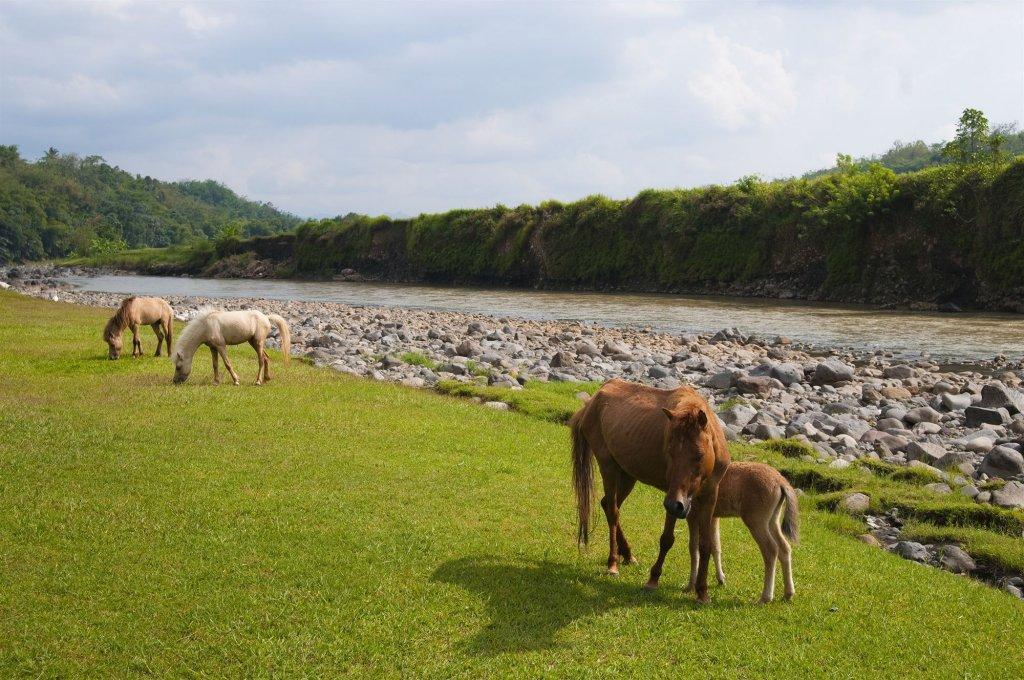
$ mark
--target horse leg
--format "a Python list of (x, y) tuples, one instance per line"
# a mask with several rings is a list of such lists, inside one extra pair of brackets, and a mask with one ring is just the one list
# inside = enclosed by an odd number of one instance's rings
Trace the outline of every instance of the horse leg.
[(264, 368), (263, 359), (263, 350), (259, 341), (254, 337), (249, 339), (249, 343), (256, 352), (258, 367), (257, 375), (254, 385), (263, 385), (263, 372)]
[(169, 314), (163, 319), (166, 347), (168, 356), (171, 356), (172, 350), (173, 320), (173, 316)]
[(233, 384), (237, 386), (240, 382), (237, 374), (229, 361), (225, 345), (218, 345), (216, 349), (225, 366), (232, 378)]
[(778, 549), (768, 527), (774, 517), (770, 514), (768, 518), (744, 518), (744, 521), (758, 545), (762, 554), (765, 572), (763, 591), (759, 602), (765, 604), (771, 602), (774, 596), (775, 564), (778, 557)]
[(267, 382), (271, 380), (271, 376), (269, 368), (269, 356), (264, 347), (262, 351), (262, 356), (264, 375), (264, 381)]
[(713, 556), (716, 568), (716, 574), (717, 582), (721, 585), (725, 585), (725, 577), (722, 565), (721, 552), (720, 525), (719, 518), (713, 518), (714, 527), (713, 542)]
[(211, 345), (210, 349), (212, 357), (213, 377), (213, 385), (220, 385), (219, 373), (218, 358), (218, 353), (216, 348)]
[(155, 355), (157, 357), (161, 356), (161, 350), (164, 339), (164, 335), (162, 327), (162, 322), (158, 321), (151, 324), (151, 325), (157, 338), (157, 345)]
[[(620, 510), (625, 501), (635, 486), (636, 479), (621, 470), (616, 487), (617, 511), (617, 517), (620, 519)], [(633, 554), (622, 529), (620, 521), (616, 525), (618, 553), (622, 561), (626, 564), (637, 564), (637, 559)]]
[(788, 601), (792, 598), (795, 593), (794, 580), (793, 582), (791, 559), (791, 546), (782, 531), (779, 522), (780, 516), (784, 510), (784, 506), (780, 504), (779, 508), (773, 517), (770, 523), (771, 535), (775, 542), (778, 552), (784, 579), (784, 599)]
[(651, 569), (648, 582), (644, 586), (644, 590), (653, 590), (657, 588), (665, 559), (675, 540), (674, 529), (675, 529), (676, 517), (670, 513), (666, 513), (664, 528), (659, 543), (660, 548), (658, 557)]
[(696, 585), (696, 577), (699, 566), (699, 555), (698, 551), (699, 529), (695, 522), (696, 516), (691, 514), (687, 519), (689, 538), (690, 571), (689, 582), (683, 592), (690, 592), (694, 590)]
[(139, 337), (139, 323), (133, 322), (129, 325), (133, 335), (133, 352), (132, 356), (135, 357), (142, 356), (142, 348), (141, 341)]
[(696, 513), (695, 524), (699, 527), (698, 542), (699, 559), (695, 589), (697, 602), (703, 604), (709, 602), (709, 597), (707, 593), (707, 573), (713, 550), (714, 537), (713, 516), (717, 501), (717, 488), (707, 494), (706, 498), (701, 498), (699, 503), (695, 501), (691, 507), (691, 511)]
[(616, 489), (618, 484), (619, 472), (613, 465), (601, 464), (601, 472), (604, 489), (604, 495), (600, 502), (605, 513), (609, 528), (609, 554), (607, 564), (607, 574), (612, 575), (618, 575), (618, 562), (619, 554), (617, 541), (618, 537), (618, 504), (616, 496)]

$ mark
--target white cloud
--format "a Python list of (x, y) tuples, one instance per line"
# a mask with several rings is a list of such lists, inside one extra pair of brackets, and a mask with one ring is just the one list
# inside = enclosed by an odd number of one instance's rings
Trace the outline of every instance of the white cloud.
[(1022, 6), (1018, 4), (946, 4), (714, 5), (671, 3), (558, 4), (292, 3), (195, 3), (184, 4), (3, 3), (0, 7), (0, 127), (4, 143), (16, 143), (31, 157), (50, 147), (104, 156), (129, 170), (166, 178), (213, 177), (244, 193), (308, 216), (349, 212), (407, 213), (467, 206), (574, 199), (594, 192), (623, 197), (646, 187), (700, 185), (757, 173), (767, 177), (797, 174), (830, 162), (838, 151), (860, 154), (883, 151), (894, 139), (941, 138), (965, 106), (983, 108), (994, 122), (1023, 118), (1024, 88), (1020, 74)]

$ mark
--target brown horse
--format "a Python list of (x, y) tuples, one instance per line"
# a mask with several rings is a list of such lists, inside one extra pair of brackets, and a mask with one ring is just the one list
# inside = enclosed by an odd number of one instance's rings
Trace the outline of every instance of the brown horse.
[[(726, 583), (722, 565), (719, 526), (719, 517), (741, 517), (760, 548), (765, 565), (765, 580), (760, 602), (765, 603), (772, 602), (774, 595), (775, 567), (776, 559), (781, 563), (784, 579), (784, 599), (790, 600), (795, 593), (791, 564), (791, 546), (787, 539), (798, 542), (798, 503), (795, 490), (777, 470), (765, 464), (752, 462), (735, 462), (729, 466), (719, 485), (712, 531), (712, 551), (719, 584)], [(700, 559), (698, 552), (699, 528), (692, 519), (688, 517), (691, 570), (688, 590), (695, 589)]]
[(117, 311), (104, 327), (103, 336), (109, 347), (109, 359), (118, 359), (122, 350), (122, 335), (126, 327), (130, 328), (133, 335), (133, 357), (142, 356), (142, 346), (139, 337), (139, 329), (141, 325), (149, 325), (153, 328), (158, 340), (155, 356), (161, 356), (161, 346), (166, 338), (167, 354), (171, 355), (173, 312), (169, 304), (161, 298), (132, 296), (125, 299)]
[(652, 568), (645, 589), (657, 588), (666, 555), (673, 545), (676, 519), (690, 518), (697, 526), (701, 560), (698, 566), (696, 589), (698, 602), (707, 602), (707, 567), (713, 544), (713, 514), (716, 503), (718, 486), (731, 461), (721, 426), (705, 400), (693, 388), (683, 387), (673, 390), (662, 390), (619, 380), (613, 380), (606, 383), (570, 420), (573, 444), (573, 482), (579, 518), (579, 541), (584, 545), (588, 541), (593, 481), (592, 458), (597, 460), (605, 493), (601, 501), (609, 527), (608, 573), (617, 575), (619, 558), (628, 563), (636, 563), (619, 522), (620, 508), (638, 480), (663, 491), (666, 516), (658, 557)]

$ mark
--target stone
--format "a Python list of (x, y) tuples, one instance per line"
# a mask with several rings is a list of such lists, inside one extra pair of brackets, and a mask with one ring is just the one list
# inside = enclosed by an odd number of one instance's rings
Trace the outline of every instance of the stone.
[(909, 423), (914, 424), (922, 422), (937, 423), (941, 421), (941, 414), (930, 407), (921, 407), (909, 410), (904, 417), (904, 420)]
[(778, 427), (774, 425), (763, 423), (758, 423), (754, 429), (753, 436), (762, 440), (779, 439), (784, 438), (784, 432)]
[(855, 371), (853, 367), (838, 360), (839, 359), (830, 358), (817, 364), (815, 368), (811, 383), (818, 385), (829, 385), (853, 380)]
[(878, 539), (873, 535), (869, 533), (863, 533), (858, 536), (858, 539), (862, 542), (870, 546), (875, 547), (882, 547), (882, 545)]
[(719, 419), (724, 423), (741, 429), (745, 426), (757, 415), (757, 411), (748, 405), (741, 404), (737, 404), (723, 411), (718, 414)]
[(650, 367), (648, 371), (649, 377), (656, 379), (660, 379), (669, 377), (671, 375), (671, 371), (667, 368), (663, 366), (656, 365)]
[(705, 381), (705, 386), (718, 390), (724, 390), (732, 387), (734, 379), (734, 372), (726, 370), (715, 374)]
[(1005, 446), (994, 446), (986, 455), (980, 466), (978, 471), (993, 477), (1008, 478), (1024, 474), (1024, 456), (1019, 452)]
[(1010, 422), (1010, 417), (1008, 411), (1004, 408), (991, 408), (976, 406), (970, 406), (965, 409), (966, 423), (967, 427), (975, 427), (985, 424), (989, 424), (1002, 425)]
[(979, 406), (992, 409), (1004, 408), (1011, 414), (1024, 413), (1024, 394), (999, 382), (983, 385), (981, 392), (981, 399)]
[(630, 348), (621, 343), (609, 340), (604, 343), (601, 353), (606, 356), (611, 356), (625, 354), (631, 354)]
[(400, 383), (405, 386), (415, 388), (420, 388), (424, 387), (425, 383), (425, 379), (418, 377), (409, 377), (401, 380)]
[(472, 340), (466, 339), (461, 342), (456, 348), (456, 354), (465, 357), (471, 357), (477, 355), (481, 351), (479, 345)]
[(985, 491), (981, 491), (975, 496), (975, 500), (980, 503), (986, 503), (990, 502), (992, 495), (990, 491), (986, 490)]
[(905, 401), (911, 399), (912, 395), (910, 391), (904, 387), (896, 386), (885, 386), (878, 389), (879, 393), (885, 398), (893, 400)]
[(735, 378), (735, 386), (741, 393), (750, 394), (754, 394), (761, 397), (769, 397), (773, 389), (782, 389), (782, 384), (778, 381), (767, 376), (753, 376), (742, 374)]
[(919, 460), (929, 464), (934, 465), (945, 458), (946, 454), (946, 450), (940, 445), (929, 442), (915, 442), (908, 443), (906, 448), (906, 452), (908, 460)]
[(870, 508), (870, 499), (868, 495), (859, 492), (855, 492), (847, 495), (840, 500), (839, 505), (840, 509), (852, 515), (862, 515)]
[(567, 352), (558, 351), (553, 355), (549, 363), (550, 366), (556, 368), (571, 367), (575, 364), (572, 358)]
[(961, 494), (969, 498), (974, 498), (981, 492), (976, 486), (972, 485), (968, 485), (961, 488), (960, 491)]
[(991, 502), (999, 507), (1014, 508), (1024, 508), (1024, 483), (1016, 481), (1009, 481), (1002, 488), (991, 491)]
[(885, 378), (896, 379), (905, 379), (914, 377), (915, 371), (912, 367), (905, 365), (894, 365), (883, 369), (883, 375)]
[(945, 569), (951, 572), (961, 574), (967, 574), (977, 569), (977, 565), (971, 556), (956, 545), (944, 545), (939, 548), (939, 564)]
[(933, 483), (927, 484), (922, 487), (932, 492), (937, 494), (944, 495), (951, 493), (952, 491), (951, 487), (947, 484), (940, 482)]
[(791, 363), (773, 364), (769, 372), (769, 376), (777, 380), (788, 388), (792, 384), (801, 382), (804, 377), (804, 373), (801, 367)]
[(927, 548), (923, 544), (912, 541), (899, 541), (895, 547), (895, 552), (903, 558), (919, 562), (927, 562), (929, 555)]
[(488, 401), (484, 402), (484, 406), (495, 410), (506, 411), (510, 410), (510, 406), (506, 402), (498, 401)]
[(940, 394), (940, 401), (943, 407), (950, 411), (958, 411), (963, 410), (972, 405), (972, 399), (970, 394), (966, 393), (957, 394), (947, 393)]
[(576, 354), (582, 356), (599, 356), (601, 353), (599, 349), (592, 343), (588, 341), (583, 341), (576, 344), (575, 349)]

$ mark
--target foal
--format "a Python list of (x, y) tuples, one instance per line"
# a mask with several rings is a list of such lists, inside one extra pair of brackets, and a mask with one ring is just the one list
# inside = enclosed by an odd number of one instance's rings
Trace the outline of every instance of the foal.
[[(798, 504), (795, 490), (777, 470), (765, 464), (752, 462), (734, 462), (729, 466), (719, 486), (712, 531), (712, 550), (718, 583), (725, 584), (725, 576), (722, 568), (719, 523), (720, 517), (741, 517), (760, 548), (764, 562), (765, 572), (764, 586), (760, 601), (764, 603), (772, 602), (774, 595), (775, 567), (776, 559), (781, 563), (784, 580), (784, 598), (789, 601), (795, 593), (791, 564), (791, 547), (787, 538), (795, 544), (798, 540)], [(688, 518), (691, 571), (688, 591), (695, 588), (700, 562), (698, 551), (700, 527)]]

